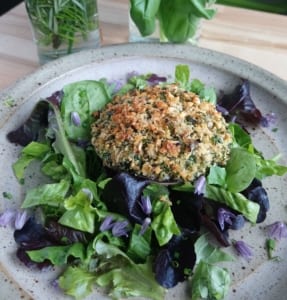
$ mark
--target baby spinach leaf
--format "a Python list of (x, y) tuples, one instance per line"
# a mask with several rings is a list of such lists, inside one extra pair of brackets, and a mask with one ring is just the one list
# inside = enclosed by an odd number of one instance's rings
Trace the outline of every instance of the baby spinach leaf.
[[(90, 137), (90, 126), (93, 120), (92, 113), (100, 109), (110, 101), (111, 97), (106, 86), (104, 82), (98, 81), (87, 80), (73, 83), (65, 86), (63, 90), (64, 94), (63, 98), (61, 102), (61, 115), (63, 122), (64, 128), (68, 138), (75, 141), (80, 140), (85, 140)], [(78, 114), (80, 123), (75, 125), (72, 120), (72, 116), (73, 112)]]
[(250, 153), (246, 150), (242, 148), (233, 148), (230, 154), (230, 158), (227, 163), (226, 168), (226, 181), (227, 189), (232, 192), (236, 193), (241, 191), (247, 188), (250, 184), (254, 178), (256, 174), (256, 161), (253, 154)]

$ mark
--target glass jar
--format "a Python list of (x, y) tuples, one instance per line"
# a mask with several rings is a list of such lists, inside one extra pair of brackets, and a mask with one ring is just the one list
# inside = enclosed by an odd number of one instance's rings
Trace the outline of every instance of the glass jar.
[(62, 56), (77, 52), (84, 49), (95, 48), (100, 46), (100, 36), (97, 5), (97, 0), (25, 0), (26, 9), (31, 23), (33, 38), (37, 46), (37, 49), (40, 65)]

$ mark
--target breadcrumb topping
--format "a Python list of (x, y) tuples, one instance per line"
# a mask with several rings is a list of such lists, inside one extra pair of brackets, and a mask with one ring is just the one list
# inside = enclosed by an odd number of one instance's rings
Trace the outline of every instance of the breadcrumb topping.
[(175, 84), (149, 87), (142, 90), (132, 90), (123, 95), (117, 95), (102, 111), (94, 113), (96, 120), (92, 126), (92, 142), (96, 152), (107, 167), (131, 173), (135, 175), (147, 177), (153, 180), (164, 181), (192, 181), (201, 175), (205, 174), (208, 168), (213, 165), (224, 165), (228, 160), (232, 139), (223, 116), (218, 112), (213, 104), (202, 100), (194, 93), (185, 91)]

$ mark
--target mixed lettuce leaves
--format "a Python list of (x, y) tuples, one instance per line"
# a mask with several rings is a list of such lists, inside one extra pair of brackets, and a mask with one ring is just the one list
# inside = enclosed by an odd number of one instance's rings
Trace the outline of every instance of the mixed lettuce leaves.
[[(220, 267), (217, 263), (234, 259), (217, 246), (231, 246), (228, 230), (242, 228), (245, 220), (255, 224), (264, 221), (270, 205), (267, 193), (260, 180), (273, 175), (283, 176), (287, 171), (287, 167), (278, 163), (278, 157), (268, 160), (255, 148), (242, 120), (259, 126), (262, 115), (250, 96), (249, 83), (245, 80), (229, 95), (218, 98), (215, 89), (205, 86), (199, 79), (190, 79), (189, 66), (177, 65), (175, 72), (175, 82), (188, 91), (196, 92), (203, 101), (208, 101), (217, 106), (229, 123), (229, 129), (233, 137), (230, 159), (225, 167), (212, 166), (205, 175), (205, 187), (199, 192), (194, 182), (189, 182), (166, 185), (105, 168), (90, 144), (90, 127), (95, 117), (93, 113), (103, 108), (115, 94), (155, 84), (166, 84), (166, 78), (153, 74), (130, 74), (126, 83), (116, 88), (117, 84), (106, 80), (76, 82), (68, 85), (48, 98), (39, 101), (30, 118), (17, 129), (6, 136), (10, 141), (23, 146), (19, 159), (13, 165), (14, 173), (20, 184), (25, 184), (26, 170), (32, 162), (37, 161), (41, 172), (47, 177), (47, 182), (28, 190), (21, 208), (29, 210), (31, 217), (22, 228), (15, 231), (14, 236), (18, 247), (17, 256), (24, 264), (42, 269), (50, 265), (62, 267), (63, 272), (57, 281), (60, 288), (67, 294), (80, 300), (93, 291), (94, 286), (105, 287), (112, 298), (137, 297), (141, 296), (156, 300), (163, 299), (167, 289), (175, 286), (180, 282), (187, 281), (191, 299), (223, 299), (227, 293), (231, 280), (227, 269)], [(218, 245), (209, 244), (206, 230), (216, 238)], [(218, 217), (221, 210), (229, 211), (224, 216), (230, 218)]]

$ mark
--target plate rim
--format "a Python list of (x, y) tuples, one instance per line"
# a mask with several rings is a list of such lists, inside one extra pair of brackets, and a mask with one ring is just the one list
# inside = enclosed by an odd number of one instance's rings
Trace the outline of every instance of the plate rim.
[[(169, 58), (180, 58), (211, 66), (225, 71), (246, 79), (255, 84), (267, 89), (268, 84), (272, 86), (272, 94), (280, 98), (287, 104), (287, 99), (285, 100), (287, 92), (287, 81), (273, 73), (259, 66), (235, 56), (206, 48), (192, 45), (184, 44), (156, 43), (137, 43), (128, 43), (108, 45), (98, 48), (85, 50), (65, 56), (45, 64), (40, 67), (31, 73), (17, 80), (0, 92), (0, 101), (11, 95), (21, 99), (20, 95), (27, 89), (34, 91), (63, 75), (77, 68), (83, 67), (86, 64), (104, 61), (113, 58), (135, 57), (139, 56)], [(38, 83), (46, 79), (45, 84)]]

